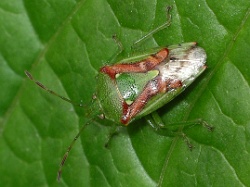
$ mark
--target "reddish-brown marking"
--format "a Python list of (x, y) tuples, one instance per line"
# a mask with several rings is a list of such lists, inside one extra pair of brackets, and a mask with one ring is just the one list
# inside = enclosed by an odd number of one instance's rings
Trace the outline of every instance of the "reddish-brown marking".
[[(128, 105), (123, 101), (123, 114), (121, 119), (121, 123), (125, 125), (127, 125), (131, 119), (137, 115), (145, 106), (150, 99), (151, 98), (157, 94), (160, 93), (166, 93), (167, 91), (175, 88), (175, 89), (182, 86), (182, 84), (180, 80), (164, 80), (159, 76), (149, 82), (147, 84), (142, 92), (134, 102), (130, 105)], [(126, 107), (124, 107), (125, 106), (126, 104)]]
[(130, 64), (117, 64), (110, 66), (105, 66), (100, 69), (100, 72), (104, 73), (109, 75), (110, 78), (114, 80), (116, 74), (121, 73), (141, 72), (142, 73), (151, 70), (160, 63), (168, 56), (169, 52), (167, 48), (164, 48), (157, 53), (148, 57), (147, 59), (137, 62)]
[(170, 89), (174, 89), (182, 86), (182, 84), (181, 80), (175, 80), (171, 81), (169, 85)]

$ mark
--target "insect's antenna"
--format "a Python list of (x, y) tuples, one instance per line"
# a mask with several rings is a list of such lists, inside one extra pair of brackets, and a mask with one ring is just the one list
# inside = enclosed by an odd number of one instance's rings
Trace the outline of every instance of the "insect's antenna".
[(64, 165), (66, 160), (67, 160), (69, 153), (71, 150), (76, 141), (79, 137), (82, 132), (87, 125), (89, 125), (88, 121), (86, 124), (82, 126), (78, 133), (73, 140), (65, 153), (61, 161), (60, 166), (58, 171), (57, 180), (59, 181), (61, 177), (62, 171)]
[(65, 97), (60, 95), (52, 90), (48, 88), (38, 81), (34, 79), (32, 75), (26, 70), (25, 73), (28, 78), (41, 88), (48, 92), (49, 93), (54, 95), (65, 101), (66, 101), (74, 105), (81, 107), (83, 107), (82, 103), (78, 104), (80, 103), (75, 103), (69, 99)]

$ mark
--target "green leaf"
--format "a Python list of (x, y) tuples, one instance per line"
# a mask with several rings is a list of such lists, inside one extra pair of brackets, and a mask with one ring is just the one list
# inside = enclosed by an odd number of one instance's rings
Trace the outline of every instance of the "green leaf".
[[(235, 1), (195, 0), (191, 1), (171, 0), (146, 1), (118, 0), (85, 0), (79, 1), (67, 0), (55, 1), (23, 0), (0, 0), (0, 83), (1, 87), (0, 98), (0, 186), (171, 186), (250, 186), (250, 140), (250, 85), (250, 4), (249, 0)], [(184, 132), (195, 148), (191, 152), (181, 136), (169, 137), (154, 130), (143, 119), (136, 121), (126, 128), (121, 127), (120, 132), (112, 138), (108, 149), (104, 147), (112, 127), (109, 122), (94, 119), (90, 121), (73, 148), (64, 166), (61, 180), (58, 184), (56, 179), (60, 161), (67, 148), (81, 127), (90, 116), (86, 115), (89, 111), (92, 95), (96, 89), (95, 77), (100, 67), (107, 63), (118, 49), (111, 36), (116, 34), (126, 50), (118, 58), (124, 58), (129, 54), (131, 45), (138, 39), (166, 21), (166, 9), (167, 5), (173, 5), (171, 27), (157, 33), (139, 47), (143, 49), (185, 42), (196, 41), (207, 51), (207, 71), (193, 83), (186, 91), (164, 107), (158, 111), (166, 124), (201, 118), (216, 128), (213, 133), (198, 125), (187, 128), (180, 128), (179, 133)], [(84, 108), (74, 106), (59, 99), (39, 88), (25, 76), (24, 70), (30, 71), (35, 78), (51, 89), (76, 102), (83, 102)]]

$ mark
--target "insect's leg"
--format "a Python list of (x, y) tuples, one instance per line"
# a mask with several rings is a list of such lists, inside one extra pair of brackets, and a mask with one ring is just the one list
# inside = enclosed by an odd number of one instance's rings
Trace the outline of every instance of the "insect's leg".
[(156, 111), (152, 112), (149, 116), (148, 114), (145, 118), (147, 122), (150, 126), (156, 130), (157, 130), (163, 127), (164, 125), (164, 124), (160, 117)]
[(157, 131), (163, 130), (164, 131), (164, 135), (172, 137), (172, 136), (176, 136), (176, 132), (171, 131), (166, 125), (165, 127), (164, 121), (163, 123), (162, 119), (157, 112), (158, 111), (155, 111), (150, 114), (151, 115), (146, 116), (146, 120), (149, 125), (154, 129)]
[(166, 127), (157, 112), (153, 112), (151, 115), (151, 118), (147, 117), (146, 119), (148, 124), (154, 128), (156, 131), (157, 129), (159, 133), (160, 130), (163, 130), (164, 135), (169, 136), (181, 136), (187, 145), (190, 150), (192, 150), (193, 146), (188, 138), (185, 133), (181, 132), (175, 132), (168, 129), (168, 127), (173, 126), (182, 126), (187, 127), (185, 126), (201, 125), (208, 129), (209, 131), (213, 131), (214, 127), (210, 126), (207, 122), (201, 119), (194, 120), (190, 121), (180, 122), (169, 124)]
[(164, 48), (155, 54), (148, 57), (147, 59), (130, 64), (117, 64), (109, 66), (105, 66), (100, 69), (100, 72), (104, 73), (109, 75), (111, 79), (115, 79), (116, 74), (128, 72), (130, 73), (133, 72), (146, 72), (151, 70), (156, 66), (161, 63), (164, 59), (166, 59), (169, 53), (168, 49), (166, 48)]
[(151, 118), (147, 117), (146, 119), (148, 124), (154, 128), (155, 130), (159, 132), (160, 131), (165, 131), (162, 133), (166, 136), (172, 137), (174, 136), (178, 136), (182, 137), (184, 141), (187, 145), (190, 150), (192, 150), (193, 146), (190, 142), (188, 138), (185, 134), (186, 133), (180, 132), (176, 132), (172, 131), (166, 126), (164, 124), (161, 118), (156, 111), (151, 114)]
[(164, 123), (161, 118), (156, 111), (151, 114), (153, 122), (150, 121), (148, 122), (150, 125), (151, 126), (157, 130), (158, 129), (167, 129), (169, 127), (178, 126), (176, 127), (181, 126), (188, 127), (196, 125), (201, 125), (210, 131), (213, 131), (214, 129), (214, 127), (208, 124), (205, 120), (201, 119), (197, 119), (188, 121), (177, 122), (175, 123), (167, 124), (167, 126), (164, 125)]
[(65, 97), (60, 95), (52, 90), (48, 88), (38, 81), (34, 79), (32, 75), (27, 71), (25, 71), (26, 76), (38, 86), (46, 91), (51, 94), (57, 96), (55, 97), (59, 97), (59, 98), (72, 104), (80, 107), (83, 107), (83, 104), (81, 103), (75, 103), (69, 99)]
[(116, 34), (112, 36), (113, 40), (114, 40), (118, 47), (118, 49), (109, 59), (108, 61), (107, 59), (108, 62), (112, 64), (113, 63), (114, 63), (117, 57), (121, 52), (122, 54), (122, 52), (124, 49), (122, 44), (119, 39), (118, 39)]
[(181, 126), (188, 127), (196, 125), (201, 125), (206, 128), (210, 131), (213, 131), (214, 129), (214, 127), (210, 125), (204, 120), (199, 118), (200, 119), (198, 119), (187, 121), (178, 122), (174, 123), (168, 124), (168, 126)]
[(118, 47), (118, 52), (117, 50), (116, 56), (118, 56), (124, 49), (124, 48), (121, 42), (118, 38), (116, 34), (112, 36), (113, 39), (116, 43)]
[(171, 16), (170, 12), (172, 8), (171, 6), (168, 6), (166, 10), (167, 14), (167, 21), (163, 24), (154, 29), (147, 34), (145, 35), (135, 42), (134, 43), (131, 48), (133, 49), (137, 47), (135, 46), (138, 46), (138, 44), (144, 41), (150, 37), (154, 34), (168, 27), (169, 25), (170, 27), (171, 21)]
[(88, 123), (84, 125), (80, 128), (80, 129), (78, 133), (72, 141), (70, 145), (64, 155), (61, 161), (60, 166), (59, 168), (57, 177), (58, 181), (60, 180), (62, 172), (62, 170), (66, 160), (67, 160), (69, 153), (71, 150), (76, 141), (77, 140), (84, 129), (88, 124)]
[(110, 132), (109, 133), (108, 137), (105, 144), (105, 148), (109, 148), (110, 143), (113, 137), (117, 135), (119, 131), (119, 127), (115, 125), (114, 125)]

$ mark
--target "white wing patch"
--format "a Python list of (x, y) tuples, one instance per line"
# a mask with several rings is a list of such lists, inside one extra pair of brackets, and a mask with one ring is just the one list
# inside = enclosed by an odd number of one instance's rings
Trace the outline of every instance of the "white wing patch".
[[(158, 68), (163, 79), (168, 80), (168, 79), (175, 80), (179, 80), (183, 82), (186, 81), (193, 80), (205, 65), (206, 61), (206, 56), (205, 50), (199, 47), (194, 47), (189, 50), (185, 55), (179, 55), (181, 56), (175, 55), (175, 54), (174, 50), (170, 52), (169, 57), (169, 58), (158, 66)], [(172, 53), (174, 54), (172, 56), (171, 52)]]

